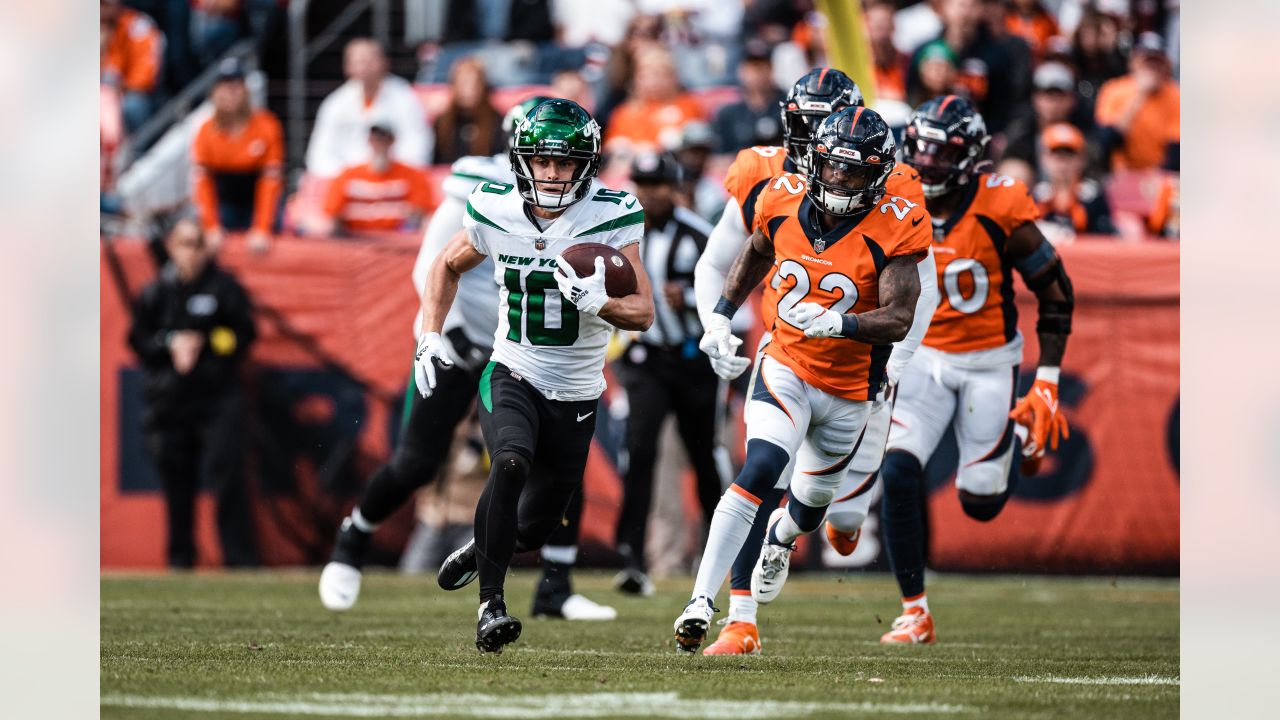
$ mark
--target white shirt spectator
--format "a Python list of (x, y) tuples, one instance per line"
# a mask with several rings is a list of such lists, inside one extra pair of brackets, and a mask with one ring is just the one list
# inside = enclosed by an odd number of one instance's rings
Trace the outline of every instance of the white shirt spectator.
[(430, 163), (433, 141), (432, 131), (426, 120), (422, 105), (410, 84), (399, 76), (387, 75), (382, 81), (373, 102), (366, 106), (359, 81), (349, 80), (328, 96), (320, 106), (307, 151), (306, 164), (308, 173), (321, 177), (334, 177), (347, 167), (368, 161), (371, 152), (368, 140), (369, 127), (375, 120), (389, 124), (394, 129), (396, 140), (392, 152), (394, 159), (418, 168)]
[(893, 44), (897, 50), (909, 56), (924, 43), (937, 37), (942, 32), (942, 21), (930, 3), (926, 0), (897, 11), (894, 17), (894, 28)]

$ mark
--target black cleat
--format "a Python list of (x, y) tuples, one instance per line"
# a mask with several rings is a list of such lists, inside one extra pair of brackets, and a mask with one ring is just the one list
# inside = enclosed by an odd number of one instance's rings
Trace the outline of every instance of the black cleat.
[(344, 564), (356, 569), (361, 569), (371, 540), (372, 535), (362, 531), (356, 527), (348, 515), (343, 521), (339, 528), (330, 558), (330, 562)]
[(516, 641), (520, 636), (522, 629), (521, 621), (508, 615), (503, 596), (494, 596), (482, 608), (477, 626), (476, 646), (480, 652), (500, 654), (505, 646)]
[(441, 565), (437, 578), (439, 586), (443, 589), (450, 591), (460, 589), (475, 580), (477, 576), (475, 541), (473, 539), (450, 554)]
[(615, 576), (613, 583), (615, 589), (621, 593), (646, 597), (652, 596), (655, 591), (654, 584), (645, 573), (637, 568), (625, 568)]

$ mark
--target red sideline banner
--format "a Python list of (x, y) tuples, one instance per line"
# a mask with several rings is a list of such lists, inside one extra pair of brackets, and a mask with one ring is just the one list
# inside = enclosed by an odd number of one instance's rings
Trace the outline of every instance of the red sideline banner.
[[(1073, 436), (1038, 478), (1024, 479), (1003, 514), (990, 524), (965, 517), (954, 494), (944, 447), (931, 465), (931, 565), (940, 569), (1174, 573), (1178, 563), (1177, 404), (1178, 392), (1178, 246), (1083, 241), (1062, 250), (1076, 289), (1077, 312), (1064, 370), (1062, 397)], [(417, 305), (409, 274), (418, 245), (417, 236), (361, 241), (280, 238), (267, 256), (253, 256), (233, 241), (219, 261), (239, 277), (255, 301), (259, 336), (247, 372), (253, 417), (245, 431), (251, 435), (248, 473), (262, 562), (273, 565), (314, 564), (325, 560), (334, 528), (355, 498), (364, 479), (386, 455), (398, 424), (413, 351), (410, 327)], [(150, 568), (164, 566), (164, 501), (139, 439), (140, 374), (125, 341), (130, 313), (118, 279), (133, 296), (154, 276), (154, 265), (142, 243), (121, 240), (103, 254), (101, 292), (101, 563), (103, 568)], [(583, 546), (610, 548), (621, 496), (611, 448), (600, 433), (587, 470)], [(211, 501), (202, 496), (197, 515), (200, 565), (219, 564)], [(393, 561), (412, 520), (408, 507), (379, 535), (374, 560)], [(1031, 374), (1036, 355), (1034, 298), (1020, 289), (1021, 328), (1028, 341), (1024, 374)]]

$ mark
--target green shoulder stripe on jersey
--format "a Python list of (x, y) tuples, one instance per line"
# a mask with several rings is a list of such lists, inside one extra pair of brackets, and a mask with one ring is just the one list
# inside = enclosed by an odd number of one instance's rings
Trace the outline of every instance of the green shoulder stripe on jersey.
[(480, 223), (494, 228), (502, 232), (507, 232), (506, 230), (474, 209), (469, 200), (466, 207), (467, 214)]
[(459, 172), (452, 172), (450, 176), (478, 182), (486, 182), (490, 180), (489, 178), (482, 176)]
[(617, 217), (587, 230), (577, 234), (575, 237), (581, 237), (589, 235), (601, 233), (643, 223), (644, 221), (644, 212), (642, 209), (631, 213)]
[(492, 412), (491, 376), (496, 363), (491, 361), (486, 365), (479, 382), (479, 390), (480, 398), (486, 411)]

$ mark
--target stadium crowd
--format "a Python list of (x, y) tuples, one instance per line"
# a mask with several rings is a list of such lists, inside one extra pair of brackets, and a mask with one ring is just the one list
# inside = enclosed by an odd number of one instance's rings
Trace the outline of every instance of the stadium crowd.
[[(780, 102), (787, 87), (811, 68), (829, 65), (828, 40), (864, 30), (830, 28), (814, 3), (804, 0), (492, 0), (440, 2), (443, 40), (418, 47), (419, 72), (412, 80), (391, 73), (386, 50), (369, 38), (349, 38), (343, 52), (344, 83), (325, 98), (306, 137), (303, 167), (288, 167), (285, 127), (271, 110), (253, 101), (244, 64), (221, 56), (237, 41), (283, 33), (288, 0), (101, 0), (101, 89), (116, 100), (103, 120), (104, 146), (140, 129), (161, 104), (207, 68), (217, 66), (208, 116), (197, 123), (189, 145), (192, 205), (210, 251), (241, 238), (256, 252), (268, 252), (276, 235), (367, 237), (419, 230), (441, 200), (440, 182), (455, 159), (504, 153), (503, 114), (514, 104), (534, 94), (571, 98), (593, 113), (603, 127), (606, 185), (636, 187), (632, 159), (668, 150), (679, 164), (673, 202), (714, 223), (727, 198), (720, 179), (734, 153), (748, 146), (781, 144)], [(912, 107), (941, 94), (966, 96), (981, 110), (994, 137), (987, 153), (993, 169), (1026, 182), (1040, 207), (1042, 232), (1056, 244), (1087, 235), (1134, 241), (1178, 238), (1178, 0), (862, 0), (871, 77), (854, 76), (879, 112), (900, 132)], [(130, 208), (113, 196), (112, 173), (104, 171), (104, 207)], [(189, 564), (189, 548), (182, 546), (176, 564)]]

